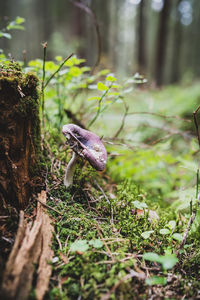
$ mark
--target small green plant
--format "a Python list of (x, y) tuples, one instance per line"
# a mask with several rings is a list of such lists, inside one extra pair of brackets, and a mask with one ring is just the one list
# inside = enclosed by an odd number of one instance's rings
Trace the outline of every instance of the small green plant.
[(23, 30), (25, 29), (23, 25), (25, 21), (25, 19), (21, 17), (17, 16), (19, 17), (16, 17), (16, 19), (7, 24), (6, 27), (0, 30), (0, 38), (4, 38), (11, 39), (12, 37), (12, 35), (10, 33), (11, 30)]
[[(164, 255), (157, 255), (159, 254), (152, 252), (148, 252), (150, 253), (144, 253), (143, 255), (143, 259), (148, 261), (158, 263), (162, 266), (162, 270), (164, 271), (164, 274), (166, 274), (166, 271), (173, 268), (176, 264), (178, 261), (178, 260), (175, 254), (170, 254), (168, 253)], [(162, 276), (150, 276), (145, 281), (147, 285), (165, 285), (167, 282), (167, 278)]]

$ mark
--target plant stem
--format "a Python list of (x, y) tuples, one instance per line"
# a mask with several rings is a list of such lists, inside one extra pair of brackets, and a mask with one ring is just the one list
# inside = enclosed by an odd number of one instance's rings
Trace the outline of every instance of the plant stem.
[(62, 67), (66, 62), (68, 60), (73, 56), (73, 53), (71, 54), (66, 58), (64, 60), (60, 65), (56, 71), (50, 76), (46, 83), (45, 82), (44, 89), (45, 89), (49, 83), (60, 70)]
[(41, 105), (42, 103), (42, 121), (43, 129), (45, 125), (44, 118), (44, 114), (45, 102), (44, 91), (45, 85), (44, 87), (45, 75), (45, 70), (46, 56), (47, 42), (46, 42), (42, 44), (43, 48), (43, 70), (42, 83), (41, 90), (42, 94), (41, 99), (42, 97), (41, 101), (42, 99), (41, 103), (42, 101)]
[(89, 129), (95, 121), (96, 121), (99, 116), (101, 112), (101, 108), (102, 102), (105, 97), (110, 90), (112, 86), (112, 83), (109, 88), (104, 92), (100, 100), (99, 101), (98, 109), (96, 114), (92, 120), (90, 122), (88, 126)]

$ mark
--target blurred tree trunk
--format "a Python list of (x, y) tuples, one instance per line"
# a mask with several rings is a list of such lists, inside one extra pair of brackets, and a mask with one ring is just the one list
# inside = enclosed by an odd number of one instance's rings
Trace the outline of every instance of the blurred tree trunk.
[(118, 38), (119, 22), (119, 14), (121, 6), (121, 2), (120, 1), (110, 0), (109, 3), (110, 18), (109, 37), (109, 61), (111, 69), (114, 65), (116, 68), (118, 59), (120, 53), (118, 53), (117, 48), (119, 43), (118, 42)]
[(86, 34), (85, 22), (86, 20), (85, 16), (85, 12), (79, 8), (75, 6), (73, 6), (73, 26), (72, 31), (76, 38), (77, 38), (78, 46), (78, 53), (77, 53), (81, 58), (85, 58), (86, 56), (86, 46), (84, 43), (84, 38)]
[(167, 42), (167, 37), (168, 21), (170, 13), (171, 1), (172, 0), (165, 0), (163, 8), (160, 14), (158, 25), (158, 31), (156, 45), (156, 49), (155, 56), (156, 54), (155, 61), (155, 78), (156, 84), (157, 86), (161, 86), (163, 82), (163, 75), (165, 59)]
[(173, 37), (172, 46), (173, 47), (172, 54), (172, 63), (171, 70), (170, 83), (175, 83), (179, 81), (180, 79), (180, 65), (181, 59), (180, 61), (182, 42), (182, 26), (183, 26), (180, 21), (180, 12), (178, 11), (178, 7), (181, 1), (182, 0), (178, 0), (175, 7), (176, 11), (175, 16), (176, 16), (175, 21), (173, 33)]
[(146, 48), (146, 38), (145, 31), (146, 33), (145, 26), (145, 21), (146, 23), (145, 16), (145, 1), (143, 0), (141, 0), (139, 7), (138, 20), (138, 58), (139, 72), (142, 73), (146, 70), (146, 52), (145, 54)]
[[(200, 75), (200, 67), (199, 69), (200, 63), (200, 41), (199, 37), (200, 21), (200, 2), (199, 0), (195, 0), (193, 3), (193, 11), (194, 9), (193, 16), (193, 22), (191, 25), (191, 35), (193, 42), (192, 52), (191, 56), (192, 60), (192, 68), (195, 76), (199, 77)], [(191, 65), (190, 68), (191, 70)], [(190, 47), (190, 44), (189, 45)]]
[(42, 180), (40, 172), (40, 157), (41, 153), (40, 146), (40, 130), (39, 109), (39, 105), (37, 89), (38, 79), (32, 74), (23, 74), (18, 64), (14, 63), (10, 63), (10, 65), (1, 65), (0, 72), (0, 153), (0, 203), (1, 211), (6, 210), (11, 206), (18, 209), (23, 208), (28, 204), (34, 186), (41, 184)]
[[(109, 45), (109, 37), (107, 33), (108, 33), (110, 21), (109, 8), (109, 1), (94, 1), (93, 5), (93, 9), (94, 11), (97, 15), (99, 22), (100, 32), (101, 30), (102, 51), (105, 55), (108, 53)], [(103, 2), (103, 10), (102, 7), (102, 2)]]

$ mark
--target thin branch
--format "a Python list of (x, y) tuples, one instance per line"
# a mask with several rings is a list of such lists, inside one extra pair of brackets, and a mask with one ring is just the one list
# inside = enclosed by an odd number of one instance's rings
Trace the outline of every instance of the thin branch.
[(176, 119), (184, 121), (190, 123), (191, 121), (191, 120), (179, 117), (180, 116), (167, 116), (160, 114), (151, 112), (147, 112), (143, 111), (145, 112), (131, 112), (127, 114), (130, 115), (135, 115), (140, 114), (151, 115), (162, 118), (167, 119)]
[(56, 71), (51, 75), (47, 81), (44, 86), (44, 90), (46, 88), (49, 83), (55, 76), (60, 70), (66, 62), (66, 61), (70, 59), (74, 54), (73, 53), (71, 54), (66, 58), (64, 60), (60, 65)]
[(103, 94), (101, 97), (100, 101), (99, 99), (98, 109), (97, 107), (97, 112), (96, 114), (90, 122), (88, 126), (89, 129), (95, 121), (96, 121), (99, 116), (101, 112), (101, 107), (103, 99), (105, 98), (107, 94), (110, 90), (112, 86), (112, 83), (108, 88)]
[(41, 204), (45, 207), (53, 211), (62, 216), (63, 214), (52, 207), (48, 205), (45, 203), (44, 203), (38, 199), (37, 200), (39, 203), (40, 201), (40, 205)]
[(125, 111), (122, 119), (121, 125), (113, 137), (113, 138), (117, 138), (122, 130), (123, 130), (125, 123), (126, 118), (129, 114), (128, 112), (129, 108), (123, 99), (124, 107), (125, 107)]
[(197, 118), (197, 114), (200, 108), (200, 104), (197, 109), (193, 112), (193, 117), (196, 130), (196, 132), (198, 140), (199, 145), (200, 147), (200, 136), (198, 123)]
[(97, 17), (95, 13), (91, 8), (84, 4), (80, 2), (76, 1), (71, 1), (74, 5), (84, 11), (92, 17), (95, 28), (97, 39), (97, 50), (98, 48), (97, 58), (96, 62), (91, 71), (91, 73), (93, 73), (95, 68), (97, 67), (100, 61), (101, 57), (101, 38), (99, 25), (97, 19)]
[(197, 184), (196, 182), (198, 195), (196, 205), (196, 207), (194, 211), (192, 213), (188, 222), (186, 229), (184, 233), (183, 239), (176, 253), (178, 255), (180, 254), (180, 250), (184, 247), (187, 238), (192, 225), (194, 223), (200, 204), (200, 192), (198, 192), (199, 178), (199, 170), (197, 170)]
[(44, 115), (45, 101), (44, 92), (45, 84), (44, 86), (45, 76), (46, 75), (45, 72), (46, 56), (47, 42), (46, 42), (42, 44), (43, 48), (43, 68), (42, 83), (41, 89), (42, 95), (42, 124), (44, 128), (45, 124), (44, 119)]

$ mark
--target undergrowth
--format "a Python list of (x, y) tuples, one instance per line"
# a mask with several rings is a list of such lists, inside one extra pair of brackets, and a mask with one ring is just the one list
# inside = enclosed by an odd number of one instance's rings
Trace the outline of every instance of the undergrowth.
[[(65, 166), (65, 161), (71, 153), (66, 153), (65, 147), (60, 146), (60, 152), (54, 152), (55, 158), (48, 167), (53, 171), (48, 176), (48, 205), (54, 209), (48, 210), (55, 223), (55, 232), (53, 242), (54, 257), (52, 263), (53, 272), (50, 282), (50, 288), (45, 299), (146, 299), (153, 293), (157, 298), (180, 299), (185, 295), (189, 300), (197, 297), (200, 286), (197, 282), (199, 258), (198, 249), (200, 243), (196, 236), (200, 235), (196, 231), (188, 237), (186, 245), (181, 249), (179, 259), (177, 259), (176, 253), (182, 240), (189, 216), (171, 209), (169, 203), (163, 202), (162, 193), (157, 193), (157, 200), (153, 201), (148, 189), (137, 180), (127, 179), (116, 182), (105, 172), (99, 174), (86, 163), (80, 161), (75, 174), (74, 184), (68, 191), (63, 184), (63, 177)], [(57, 162), (62, 158), (61, 165)], [(153, 256), (144, 258), (149, 254)]]

